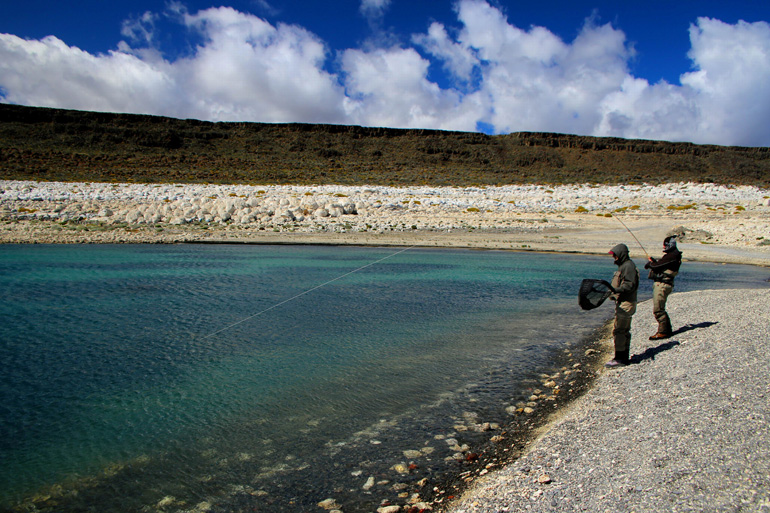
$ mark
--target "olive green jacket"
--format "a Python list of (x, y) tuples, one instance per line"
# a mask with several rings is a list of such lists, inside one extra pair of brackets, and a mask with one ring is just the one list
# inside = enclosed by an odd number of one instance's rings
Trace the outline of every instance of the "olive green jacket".
[(637, 294), (639, 282), (639, 274), (636, 266), (629, 256), (629, 252), (628, 247), (624, 244), (619, 244), (612, 248), (611, 252), (615, 257), (615, 261), (618, 266), (618, 269), (613, 276), (611, 284), (617, 295), (617, 303), (630, 302), (635, 304), (637, 301)]

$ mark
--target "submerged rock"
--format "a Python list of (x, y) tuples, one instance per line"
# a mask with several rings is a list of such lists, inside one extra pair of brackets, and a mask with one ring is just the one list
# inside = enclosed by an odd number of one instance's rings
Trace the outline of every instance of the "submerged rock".
[(334, 510), (339, 508), (340, 507), (336, 500), (332, 498), (328, 498), (318, 503), (318, 506), (326, 510)]

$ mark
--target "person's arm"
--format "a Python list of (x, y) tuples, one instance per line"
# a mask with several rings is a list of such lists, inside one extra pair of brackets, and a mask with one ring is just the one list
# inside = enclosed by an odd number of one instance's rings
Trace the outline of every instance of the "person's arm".
[(645, 268), (654, 270), (655, 271), (660, 271), (664, 270), (669, 264), (675, 261), (676, 256), (673, 252), (671, 253), (666, 253), (661, 259), (657, 260), (651, 257), (650, 260), (645, 266)]

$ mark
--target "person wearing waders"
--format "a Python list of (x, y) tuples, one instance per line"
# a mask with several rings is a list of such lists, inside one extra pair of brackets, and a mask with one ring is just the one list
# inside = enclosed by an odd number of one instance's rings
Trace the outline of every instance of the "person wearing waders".
[(615, 292), (610, 297), (616, 301), (613, 335), (615, 352), (614, 358), (604, 365), (611, 368), (630, 364), (629, 356), (631, 335), (630, 331), (632, 317), (636, 310), (639, 275), (636, 266), (629, 256), (629, 248), (624, 244), (618, 244), (609, 251), (618, 267), (612, 279), (611, 285)]
[(665, 309), (667, 300), (674, 287), (674, 279), (678, 273), (681, 265), (682, 254), (677, 248), (675, 235), (664, 238), (663, 246), (664, 255), (659, 259), (649, 257), (649, 261), (644, 268), (650, 270), (648, 278), (653, 280), (653, 313), (658, 323), (658, 328), (656, 333), (648, 338), (651, 340), (664, 339), (671, 337), (673, 333), (670, 319)]

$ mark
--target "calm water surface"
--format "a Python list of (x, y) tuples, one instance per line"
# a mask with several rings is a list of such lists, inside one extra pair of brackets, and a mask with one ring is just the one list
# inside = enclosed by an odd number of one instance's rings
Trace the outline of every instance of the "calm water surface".
[[(373, 510), (384, 497), (394, 497), (393, 484), (453, 471), (444, 460), (454, 452), (444, 438), (464, 439), (457, 423), (506, 422), (505, 408), (523, 398), (528, 381), (553, 364), (557, 354), (586, 336), (612, 314), (610, 306), (586, 313), (577, 308), (576, 292), (583, 277), (610, 278), (614, 269), (611, 258), (483, 251), (296, 246), (124, 245), (72, 246), (0, 245), (0, 368), (0, 507), (7, 508), (35, 499), (39, 508), (54, 511), (183, 511), (210, 503), (216, 510), (307, 511), (326, 498), (337, 497), (346, 512)], [(749, 267), (685, 263), (676, 290), (766, 286), (767, 270)], [(416, 459), (404, 457), (404, 450), (422, 450), (420, 475), (401, 475), (391, 467)], [(649, 282), (643, 280), (640, 300), (649, 298)], [(378, 484), (366, 491), (363, 486), (371, 476)]]

